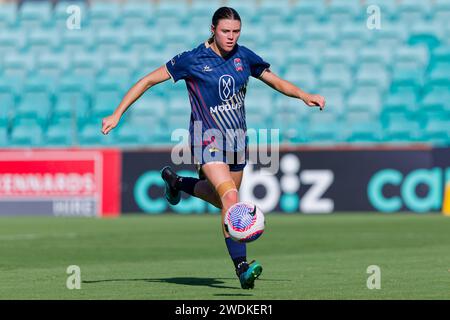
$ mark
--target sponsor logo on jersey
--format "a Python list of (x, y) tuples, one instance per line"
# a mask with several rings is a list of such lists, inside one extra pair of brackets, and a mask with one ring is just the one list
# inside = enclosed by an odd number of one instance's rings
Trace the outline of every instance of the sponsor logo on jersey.
[(243, 66), (240, 58), (235, 58), (234, 61), (234, 63), (236, 71), (243, 71)]
[(219, 79), (219, 95), (222, 101), (226, 101), (230, 99), (231, 97), (235, 95), (235, 79), (230, 75), (222, 75)]

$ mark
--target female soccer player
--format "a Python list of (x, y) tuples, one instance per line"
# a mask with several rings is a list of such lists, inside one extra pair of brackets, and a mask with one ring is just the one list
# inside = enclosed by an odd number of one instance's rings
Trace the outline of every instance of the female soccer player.
[(162, 177), (166, 183), (166, 197), (169, 203), (176, 205), (180, 200), (180, 190), (200, 198), (221, 209), (222, 216), (221, 223), (226, 245), (243, 289), (253, 288), (255, 279), (262, 273), (262, 266), (257, 262), (247, 263), (246, 244), (232, 241), (222, 223), (226, 210), (238, 201), (238, 191), (240, 187), (247, 158), (247, 145), (244, 100), (248, 80), (250, 76), (260, 79), (271, 87), (287, 96), (300, 99), (308, 106), (324, 108), (326, 102), (322, 96), (306, 93), (291, 83), (282, 79), (269, 70), (270, 65), (249, 49), (237, 44), (241, 30), (241, 20), (239, 15), (233, 8), (221, 7), (212, 16), (211, 37), (193, 50), (179, 54), (162, 66), (141, 79), (131, 88), (113, 114), (102, 120), (102, 133), (106, 134), (116, 127), (123, 113), (148, 89), (171, 78), (175, 82), (181, 79), (185, 80), (191, 104), (190, 137), (192, 155), (198, 164), (199, 178), (185, 177), (178, 176), (169, 166), (161, 170)]

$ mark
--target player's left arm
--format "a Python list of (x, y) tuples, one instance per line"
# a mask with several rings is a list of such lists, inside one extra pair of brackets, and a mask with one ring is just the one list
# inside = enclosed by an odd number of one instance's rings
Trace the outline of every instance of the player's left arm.
[(269, 69), (266, 69), (259, 78), (262, 81), (274, 89), (282, 93), (287, 96), (303, 100), (305, 104), (311, 107), (319, 107), (321, 111), (325, 106), (325, 99), (322, 95), (308, 93), (302, 90), (290, 82), (279, 77)]

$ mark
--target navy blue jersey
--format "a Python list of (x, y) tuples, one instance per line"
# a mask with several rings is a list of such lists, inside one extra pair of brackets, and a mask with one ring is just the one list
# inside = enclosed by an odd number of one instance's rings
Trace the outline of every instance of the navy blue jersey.
[(258, 79), (270, 65), (249, 49), (237, 44), (225, 59), (214, 52), (207, 42), (192, 50), (181, 53), (166, 63), (166, 68), (174, 82), (184, 78), (188, 91), (191, 105), (190, 132), (191, 145), (199, 145), (212, 144), (221, 150), (243, 150), (246, 146), (246, 125), (244, 99), (246, 92), (246, 88), (250, 75)]

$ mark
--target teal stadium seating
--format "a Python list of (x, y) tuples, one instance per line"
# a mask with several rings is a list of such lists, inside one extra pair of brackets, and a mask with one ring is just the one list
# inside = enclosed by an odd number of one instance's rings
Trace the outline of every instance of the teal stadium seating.
[[(446, 0), (260, 0), (88, 1), (25, 1), (19, 6), (15, 3), (0, 3), (0, 147), (69, 146), (102, 146), (140, 147), (149, 145), (172, 144), (171, 131), (180, 128), (187, 129), (189, 121), (189, 101), (183, 81), (174, 85), (170, 80), (151, 89), (126, 113), (120, 126), (106, 137), (100, 134), (100, 119), (112, 112), (131, 85), (178, 53), (195, 47), (210, 36), (210, 17), (216, 8), (224, 4), (236, 8), (243, 20), (240, 44), (247, 46), (271, 63), (273, 71), (307, 91), (322, 94), (328, 99), (326, 111), (305, 107), (301, 101), (282, 96), (255, 79), (249, 81), (246, 103), (248, 128), (280, 128), (282, 142), (289, 144), (329, 144), (342, 143), (357, 144), (424, 143), (450, 146), (450, 1)], [(377, 5), (381, 10), (381, 30), (370, 30), (366, 25), (368, 5)], [(81, 12), (81, 29), (69, 30), (66, 25), (71, 6)]]

